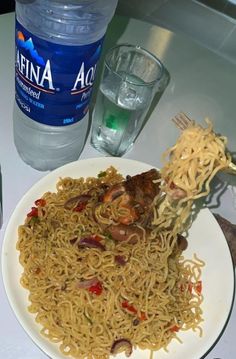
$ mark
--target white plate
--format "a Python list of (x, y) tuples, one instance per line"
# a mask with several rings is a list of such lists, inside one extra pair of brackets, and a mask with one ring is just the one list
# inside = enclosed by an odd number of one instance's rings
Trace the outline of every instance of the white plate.
[[(202, 326), (204, 335), (200, 339), (198, 334), (191, 331), (179, 333), (183, 344), (174, 341), (170, 344), (168, 354), (162, 350), (155, 353), (154, 358), (159, 359), (199, 359), (205, 356), (212, 348), (223, 333), (232, 309), (234, 294), (234, 270), (231, 255), (225, 238), (217, 222), (209, 210), (205, 209), (200, 211), (190, 230), (189, 243), (185, 256), (189, 258), (195, 253), (206, 262), (202, 276), (204, 301), (202, 305), (204, 320)], [(94, 176), (111, 165), (116, 167), (123, 175), (133, 175), (151, 169), (150, 165), (126, 159), (104, 157), (106, 158), (101, 158), (78, 161), (64, 166), (50, 173), (33, 186), (24, 196), (18, 204), (8, 224), (5, 234), (2, 250), (2, 271), (6, 292), (12, 308), (21, 325), (37, 345), (49, 356), (54, 359), (65, 358), (59, 351), (57, 345), (50, 342), (39, 334), (40, 326), (34, 322), (34, 316), (27, 311), (28, 301), (28, 291), (22, 288), (19, 282), (22, 271), (18, 258), (19, 253), (16, 249), (17, 233), (18, 226), (23, 223), (26, 215), (36, 199), (40, 197), (45, 191), (55, 191), (56, 183), (60, 177), (69, 177)], [(148, 359), (149, 351), (135, 350), (131, 358)], [(124, 359), (125, 355), (121, 354), (115, 358)]]

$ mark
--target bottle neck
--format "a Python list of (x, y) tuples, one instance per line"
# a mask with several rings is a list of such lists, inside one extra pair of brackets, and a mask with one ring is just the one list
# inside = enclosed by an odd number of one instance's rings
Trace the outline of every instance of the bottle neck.
[(107, 26), (114, 13), (118, 0), (71, 0), (69, 4), (65, 5), (65, 1), (59, 0), (16, 0), (16, 13), (17, 19), (28, 31), (41, 38), (56, 43), (68, 45), (81, 45), (93, 43), (102, 38), (106, 32)]

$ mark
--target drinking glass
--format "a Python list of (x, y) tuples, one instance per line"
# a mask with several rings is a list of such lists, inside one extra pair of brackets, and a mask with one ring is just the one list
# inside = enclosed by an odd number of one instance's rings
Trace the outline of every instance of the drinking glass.
[(113, 156), (122, 156), (131, 147), (143, 126), (146, 120), (146, 116), (154, 96), (158, 92), (162, 94), (168, 83), (168, 72), (160, 60), (148, 51), (138, 46), (127, 44), (121, 44), (109, 50), (105, 58), (103, 72), (101, 82), (98, 91), (97, 98), (92, 117), (91, 145), (99, 151)]

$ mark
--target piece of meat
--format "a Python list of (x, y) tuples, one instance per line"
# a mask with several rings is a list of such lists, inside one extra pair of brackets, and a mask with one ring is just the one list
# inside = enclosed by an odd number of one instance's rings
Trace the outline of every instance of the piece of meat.
[(150, 170), (134, 176), (127, 176), (126, 180), (124, 183), (125, 190), (129, 193), (133, 200), (138, 203), (145, 208), (150, 206), (152, 204), (153, 200), (160, 190), (159, 185), (159, 181), (158, 183), (154, 182), (160, 178), (160, 174), (155, 168)]
[(107, 190), (103, 196), (103, 202), (110, 202), (114, 200), (125, 193), (126, 190), (125, 187), (122, 182), (114, 185)]
[(187, 195), (185, 191), (177, 186), (176, 186), (174, 182), (171, 182), (167, 188), (168, 188), (168, 190), (167, 192), (170, 197), (174, 200), (180, 200), (186, 197), (186, 195)]
[(187, 239), (183, 236), (184, 235), (179, 234), (177, 236), (177, 242), (178, 248), (181, 252), (187, 249), (188, 245)]
[(119, 216), (119, 223), (127, 225), (131, 224), (138, 221), (144, 222), (145, 218), (143, 217), (149, 217), (150, 209), (154, 199), (160, 191), (158, 179), (160, 179), (160, 174), (155, 168), (150, 170), (134, 176), (127, 176), (126, 180), (120, 183), (110, 187), (105, 193), (103, 197), (103, 202), (111, 202), (118, 198), (120, 207), (126, 209), (127, 213), (123, 216)]
[(116, 241), (121, 242), (129, 240), (130, 243), (134, 244), (138, 241), (138, 237), (143, 237), (144, 233), (142, 229), (134, 225), (116, 224), (118, 225), (111, 225), (106, 228), (106, 232), (111, 235), (112, 239)]

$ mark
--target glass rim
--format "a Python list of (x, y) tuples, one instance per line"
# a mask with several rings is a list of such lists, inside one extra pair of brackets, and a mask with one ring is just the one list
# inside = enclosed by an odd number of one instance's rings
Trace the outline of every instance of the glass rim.
[[(135, 45), (127, 43), (121, 43), (113, 47), (108, 50), (105, 56), (104, 65), (106, 65), (108, 69), (118, 76), (120, 79), (124, 80), (128, 83), (132, 84), (136, 86), (149, 86), (154, 85), (157, 81), (161, 79), (164, 73), (165, 69), (165, 67), (161, 61), (152, 53), (148, 50), (139, 45)], [(159, 76), (158, 76), (153, 80), (149, 82), (146, 82), (142, 84), (129, 80), (121, 75), (116, 71), (112, 69), (108, 62), (108, 58), (110, 58), (111, 53), (116, 49), (122, 47), (133, 48), (133, 49), (145, 54), (150, 58), (156, 63), (158, 64), (161, 70)]]

